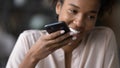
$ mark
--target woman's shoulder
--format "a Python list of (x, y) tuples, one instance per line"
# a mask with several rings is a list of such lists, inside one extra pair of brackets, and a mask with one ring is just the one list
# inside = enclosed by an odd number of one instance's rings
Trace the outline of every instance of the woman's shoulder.
[(92, 32), (92, 34), (99, 35), (109, 35), (107, 36), (111, 35), (114, 35), (114, 31), (110, 28), (109, 27), (99, 26), (100, 27), (95, 27)]
[(100, 27), (96, 27), (92, 30), (94, 31), (97, 32), (107, 32), (112, 33), (113, 31), (111, 28), (103, 26), (98, 26)]
[(46, 34), (47, 33), (46, 30), (26, 30), (21, 33), (22, 34), (26, 35), (37, 34)]
[(22, 43), (22, 46), (24, 43), (24, 46), (29, 47), (33, 45), (31, 44), (34, 44), (42, 35), (48, 33), (44, 30), (26, 30), (22, 32), (19, 36), (17, 41), (20, 43)]
[(91, 32), (89, 36), (89, 39), (94, 40), (99, 40), (100, 41), (101, 40), (106, 41), (104, 40), (108, 40), (115, 36), (115, 35), (112, 29), (108, 27), (105, 27), (101, 26), (99, 27), (95, 27)]
[(20, 35), (21, 36), (27, 37), (28, 36), (40, 36), (46, 34), (47, 34), (46, 30), (27, 30), (23, 31)]
[(24, 40), (22, 39), (32, 42), (30, 41), (35, 41), (40, 37), (43, 35), (47, 34), (48, 33), (44, 30), (26, 30), (24, 31), (19, 35), (19, 39), (22, 40)]

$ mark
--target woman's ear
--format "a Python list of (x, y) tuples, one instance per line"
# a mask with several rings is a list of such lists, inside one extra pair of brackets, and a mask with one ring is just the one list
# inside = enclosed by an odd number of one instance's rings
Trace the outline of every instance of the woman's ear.
[(56, 7), (56, 14), (59, 15), (61, 8), (61, 3), (59, 2), (57, 2)]

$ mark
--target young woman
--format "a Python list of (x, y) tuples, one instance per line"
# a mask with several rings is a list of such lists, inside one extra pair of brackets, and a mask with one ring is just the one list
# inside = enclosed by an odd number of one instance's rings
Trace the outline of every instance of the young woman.
[(115, 38), (114, 34), (112, 30), (106, 27), (95, 27), (96, 20), (105, 12), (107, 12), (111, 7), (114, 0), (113, 1), (111, 0), (52, 0), (55, 6), (56, 13), (58, 16), (58, 21), (64, 21), (69, 27), (78, 31), (80, 32), (75, 34), (71, 32), (64, 34), (65, 31), (63, 30), (57, 31), (53, 33), (49, 34), (44, 30), (32, 30), (24, 31), (20, 36), (17, 41), (12, 53), (9, 59), (7, 64), (7, 68), (53, 68), (119, 68), (118, 56), (117, 51), (117, 47)]

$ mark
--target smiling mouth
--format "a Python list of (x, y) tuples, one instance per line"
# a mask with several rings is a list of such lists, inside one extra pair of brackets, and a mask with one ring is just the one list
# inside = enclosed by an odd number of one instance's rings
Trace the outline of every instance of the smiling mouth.
[(72, 28), (69, 28), (71, 32), (75, 33), (76, 34), (81, 32)]

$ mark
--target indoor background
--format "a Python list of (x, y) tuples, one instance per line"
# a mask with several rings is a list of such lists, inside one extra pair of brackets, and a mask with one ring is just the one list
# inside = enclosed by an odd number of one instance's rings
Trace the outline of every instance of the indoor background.
[[(12, 48), (13, 48), (17, 38), (18, 38), (19, 34), (25, 30), (32, 29), (44, 29), (44, 25), (48, 23), (51, 23), (56, 21), (56, 16), (54, 12), (54, 9), (50, 7), (50, 2), (47, 1), (49, 0), (0, 0), (0, 68), (5, 68), (6, 63), (9, 56), (12, 50)], [(104, 17), (101, 22), (100, 25), (111, 27), (114, 31), (115, 32), (118, 45), (120, 48), (120, 0), (118, 0), (118, 1), (114, 7), (112, 8), (114, 9), (111, 15), (108, 15), (104, 16)]]

